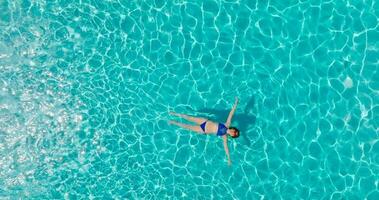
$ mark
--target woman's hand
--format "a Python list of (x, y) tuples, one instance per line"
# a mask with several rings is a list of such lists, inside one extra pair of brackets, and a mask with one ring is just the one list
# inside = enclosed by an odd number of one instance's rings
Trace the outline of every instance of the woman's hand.
[(237, 104), (239, 100), (238, 101), (238, 97), (235, 97), (235, 104)]
[(230, 158), (228, 161), (228, 166), (232, 166), (230, 165), (232, 164)]

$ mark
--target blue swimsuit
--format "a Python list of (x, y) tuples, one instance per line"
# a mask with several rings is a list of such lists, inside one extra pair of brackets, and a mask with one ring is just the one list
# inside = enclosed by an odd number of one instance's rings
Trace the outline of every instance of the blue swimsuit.
[(227, 132), (227, 128), (224, 124), (220, 123), (219, 123), (217, 132), (217, 136), (222, 136), (226, 134)]
[[(227, 132), (227, 128), (224, 124), (220, 123), (218, 125), (217, 135), (216, 133), (217, 136), (222, 136), (226, 134)], [(207, 121), (206, 121), (204, 122), (199, 126), (202, 128), (202, 129), (205, 134), (205, 128)]]
[(208, 121), (206, 121), (204, 122), (199, 126), (202, 128), (202, 129), (205, 134), (205, 129), (206, 123)]

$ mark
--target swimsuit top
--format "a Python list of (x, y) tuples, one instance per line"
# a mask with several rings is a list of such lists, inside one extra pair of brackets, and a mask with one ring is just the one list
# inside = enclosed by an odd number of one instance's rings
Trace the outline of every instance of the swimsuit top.
[(224, 124), (220, 123), (218, 125), (217, 135), (216, 133), (217, 136), (222, 136), (226, 134), (227, 132), (227, 128)]

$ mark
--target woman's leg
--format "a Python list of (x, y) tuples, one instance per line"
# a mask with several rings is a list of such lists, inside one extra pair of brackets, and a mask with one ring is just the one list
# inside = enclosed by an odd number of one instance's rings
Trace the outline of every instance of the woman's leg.
[(191, 116), (183, 114), (181, 114), (177, 113), (171, 112), (169, 114), (184, 118), (185, 119), (189, 121), (193, 122), (197, 124), (201, 124), (205, 121), (207, 121), (207, 119), (206, 118), (196, 117)]
[(197, 132), (202, 133), (203, 133), (203, 131), (200, 126), (195, 125), (191, 125), (185, 124), (170, 120), (169, 123), (170, 124), (174, 124), (183, 128)]

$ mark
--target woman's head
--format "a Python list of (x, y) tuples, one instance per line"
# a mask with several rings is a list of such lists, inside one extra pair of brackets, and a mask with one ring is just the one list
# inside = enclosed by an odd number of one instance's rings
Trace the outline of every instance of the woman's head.
[(231, 127), (227, 128), (229, 129), (230, 136), (233, 138), (238, 138), (240, 134), (240, 131), (235, 127)]

